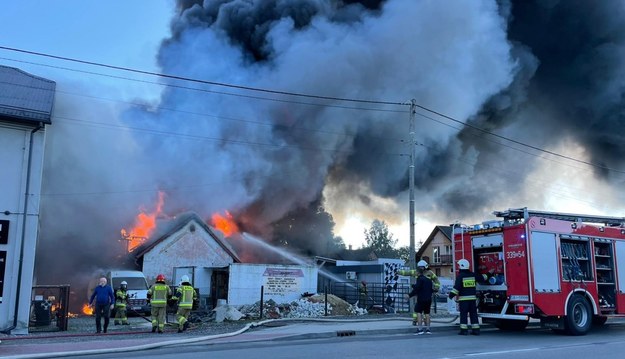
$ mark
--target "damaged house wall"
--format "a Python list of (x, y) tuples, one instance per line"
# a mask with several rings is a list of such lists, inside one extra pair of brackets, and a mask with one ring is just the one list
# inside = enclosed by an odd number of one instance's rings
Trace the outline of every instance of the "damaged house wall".
[(235, 253), (195, 214), (186, 214), (173, 221), (173, 228), (141, 249), (136, 258), (142, 262), (142, 270), (150, 284), (154, 283), (157, 274), (164, 274), (167, 279), (167, 284), (178, 285), (183, 274), (192, 274), (193, 284), (199, 291), (201, 298), (207, 298), (211, 292), (211, 277), (214, 269), (224, 268), (233, 263), (239, 261)]

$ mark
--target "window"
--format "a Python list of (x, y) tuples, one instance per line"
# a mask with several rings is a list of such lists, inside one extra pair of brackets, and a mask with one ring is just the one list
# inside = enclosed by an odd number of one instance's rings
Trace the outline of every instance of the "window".
[(441, 258), (440, 247), (438, 246), (434, 246), (433, 249), (433, 263), (439, 263), (441, 262)]

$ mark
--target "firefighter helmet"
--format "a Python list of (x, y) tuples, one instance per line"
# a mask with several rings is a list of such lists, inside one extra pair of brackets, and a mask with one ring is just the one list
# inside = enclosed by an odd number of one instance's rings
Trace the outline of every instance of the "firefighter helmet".
[(157, 282), (165, 282), (165, 276), (163, 274), (159, 274), (158, 276), (157, 274), (156, 281)]
[(428, 268), (428, 264), (425, 260), (421, 260), (417, 263), (417, 267), (422, 267), (426, 269)]
[(186, 282), (187, 283), (191, 282), (190, 281), (189, 276), (187, 275), (183, 275), (181, 278), (181, 282), (184, 283)]
[(469, 264), (468, 260), (464, 259), (461, 259), (457, 262), (459, 267), (461, 270), (465, 269), (463, 270), (469, 269), (470, 264)]
[(120, 286), (122, 289), (126, 289), (127, 287), (127, 283), (126, 281), (122, 281), (120, 284)]

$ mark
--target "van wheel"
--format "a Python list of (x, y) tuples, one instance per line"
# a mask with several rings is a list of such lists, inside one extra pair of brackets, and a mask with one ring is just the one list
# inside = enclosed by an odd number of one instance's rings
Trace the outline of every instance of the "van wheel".
[(589, 303), (581, 295), (573, 295), (567, 307), (567, 314), (565, 320), (566, 329), (568, 334), (577, 336), (580, 335), (585, 335), (591, 327), (592, 323), (592, 312)]
[(495, 326), (499, 329), (503, 331), (521, 331), (525, 330), (529, 322), (529, 320), (521, 320), (499, 319), (495, 324)]

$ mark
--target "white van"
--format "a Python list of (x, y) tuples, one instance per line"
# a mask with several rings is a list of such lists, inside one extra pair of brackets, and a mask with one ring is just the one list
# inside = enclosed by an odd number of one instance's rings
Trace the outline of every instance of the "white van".
[(146, 315), (150, 313), (150, 307), (147, 301), (147, 294), (149, 287), (145, 276), (141, 271), (118, 270), (107, 272), (107, 279), (109, 284), (113, 288), (114, 292), (118, 290), (122, 281), (127, 281), (127, 291), (129, 295), (129, 306), (127, 306), (127, 315)]

